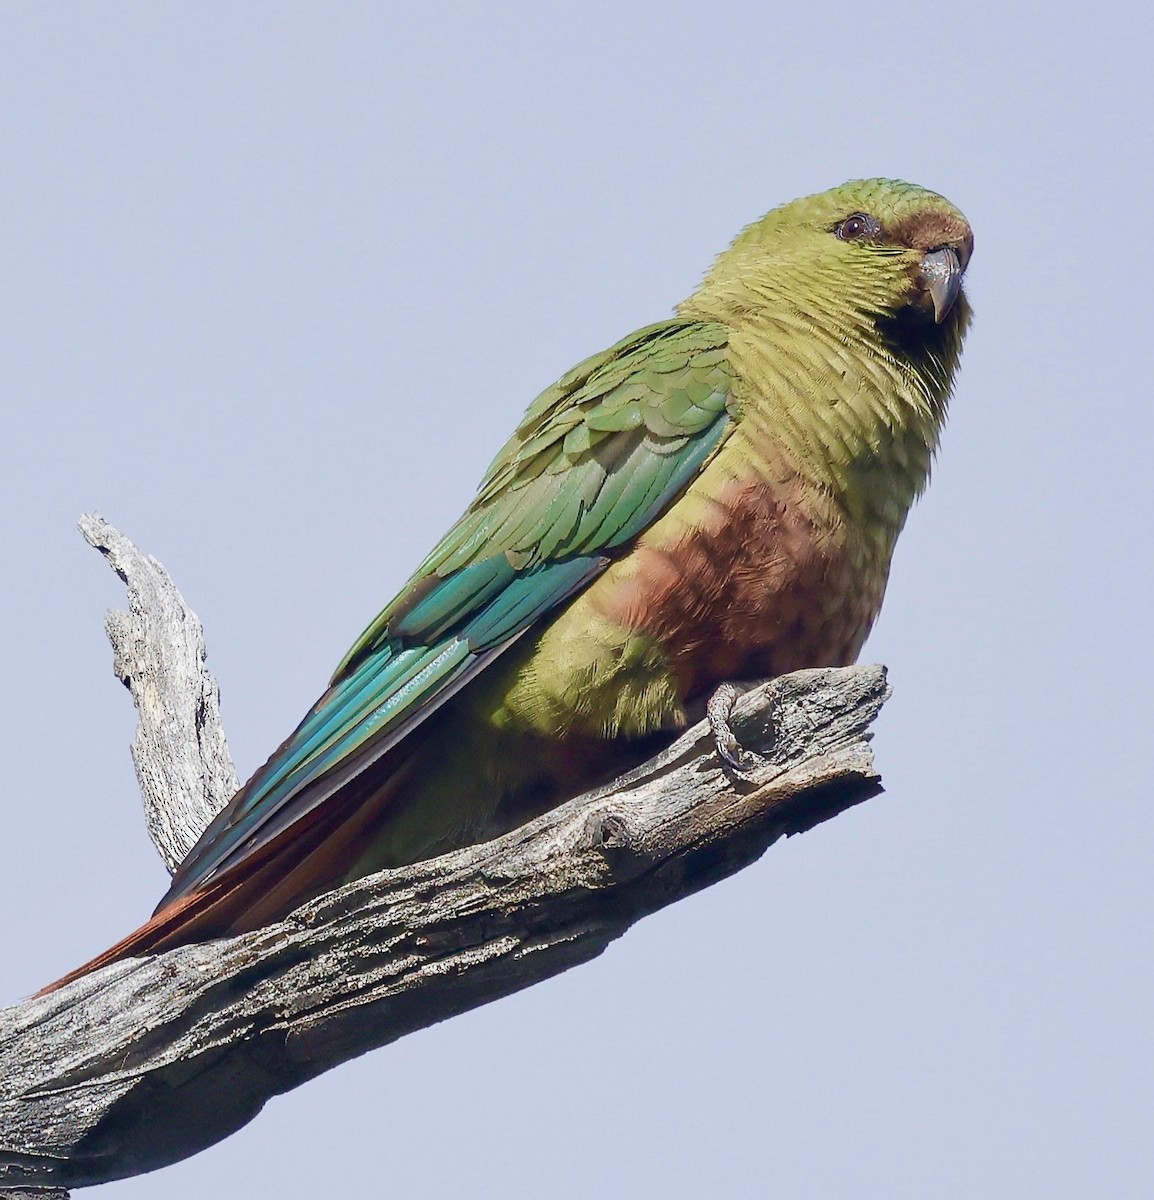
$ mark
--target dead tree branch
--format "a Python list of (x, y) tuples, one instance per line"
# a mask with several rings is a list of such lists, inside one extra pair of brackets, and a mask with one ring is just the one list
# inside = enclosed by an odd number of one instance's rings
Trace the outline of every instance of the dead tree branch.
[(171, 875), (213, 818), (239, 786), (221, 722), (218, 684), (206, 667), (203, 628), (160, 563), (142, 552), (113, 526), (97, 515), (84, 515), (78, 524), (85, 539), (105, 556), (127, 588), (129, 611), (111, 610), (104, 624), (114, 652), (114, 672), (130, 690), (139, 717), (132, 753), (149, 833)]
[[(90, 1185), (152, 1170), (205, 1148), (251, 1120), (267, 1100), (356, 1055), (559, 973), (594, 957), (638, 919), (746, 866), (781, 836), (803, 831), (880, 792), (866, 732), (889, 692), (882, 667), (805, 671), (751, 691), (738, 703), (733, 725), (742, 743), (769, 758), (750, 783), (723, 774), (706, 724), (690, 729), (667, 751), (608, 788), (575, 799), (500, 839), (399, 870), (383, 872), (326, 894), (265, 930), (113, 965), (49, 995), (0, 1012), (0, 1197), (64, 1195), (36, 1190)], [(177, 861), (235, 784), (216, 706), (216, 684), (204, 669), (198, 624), (161, 568), (104, 523), (90, 517), (83, 530), (128, 583), (132, 613), (109, 616), (118, 674), (132, 690), (142, 718), (134, 753), (153, 836), (167, 862)]]

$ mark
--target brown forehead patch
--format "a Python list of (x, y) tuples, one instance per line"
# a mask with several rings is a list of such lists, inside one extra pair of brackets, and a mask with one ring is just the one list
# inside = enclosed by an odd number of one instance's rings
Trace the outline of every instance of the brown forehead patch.
[(932, 250), (944, 245), (952, 245), (964, 248), (967, 260), (973, 239), (968, 223), (958, 214), (943, 209), (926, 208), (909, 214), (885, 227), (886, 239), (917, 250)]

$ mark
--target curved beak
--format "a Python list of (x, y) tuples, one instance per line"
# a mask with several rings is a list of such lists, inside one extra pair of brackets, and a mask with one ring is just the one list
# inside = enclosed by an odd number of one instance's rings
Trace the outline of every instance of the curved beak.
[(921, 262), (921, 272), (925, 288), (929, 295), (933, 305), (935, 321), (940, 324), (946, 317), (955, 303), (960, 292), (964, 267), (956, 248), (946, 245), (926, 253)]

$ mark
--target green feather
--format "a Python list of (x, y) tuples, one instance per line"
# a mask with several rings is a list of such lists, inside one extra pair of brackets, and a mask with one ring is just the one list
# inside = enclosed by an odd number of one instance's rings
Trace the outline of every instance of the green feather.
[[(819, 497), (821, 513), (802, 511), (850, 545), (853, 579), (841, 586), (880, 596), (893, 545), (913, 499), (925, 484), (969, 315), (963, 295), (943, 324), (936, 294), (928, 311), (923, 256), (946, 247), (967, 257), (972, 240), (962, 215), (942, 198), (907, 184), (868, 179), (785, 205), (744, 230), (673, 319), (645, 327), (579, 364), (537, 397), (488, 470), (471, 505), (341, 661), (329, 690), (285, 743), (216, 819), (175, 878), (167, 904), (244, 859), (345, 787), (527, 633), (522, 644), (455, 715), (465, 727), (451, 748), (429, 742), (441, 759), (424, 759), (405, 784), (408, 830), (379, 829), (357, 863), (386, 862), (380, 847), (454, 844), (486, 824), (476, 811), (503, 798), (464, 800), (464, 771), (486, 754), (536, 788), (547, 779), (542, 762), (513, 762), (495, 730), (519, 727), (550, 738), (559, 730), (645, 733), (684, 709), (663, 645), (642, 630), (622, 627), (595, 612), (598, 576), (699, 481), (682, 512), (687, 526), (713, 499), (705, 489), (740, 474), (771, 486), (789, 471), (802, 506)], [(865, 241), (843, 227), (864, 214), (876, 227)]]
[(649, 525), (691, 481), (728, 432), (731, 422), (723, 402), (707, 409), (686, 402), (687, 387), (694, 382), (703, 398), (728, 395), (733, 380), (724, 351), (728, 331), (721, 325), (676, 319), (649, 326), (580, 365), (533, 402), (517, 430), (490, 468), (472, 505), (440, 542), (399, 595), (370, 625), (339, 666), (328, 693), (215, 822), (179, 872), (164, 903), (169, 903), (259, 848), (378, 758), (489, 660), (603, 570), (611, 556)]

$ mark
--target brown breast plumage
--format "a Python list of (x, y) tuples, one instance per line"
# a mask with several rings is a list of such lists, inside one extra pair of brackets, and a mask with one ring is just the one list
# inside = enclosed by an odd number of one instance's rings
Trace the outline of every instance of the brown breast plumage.
[(807, 667), (846, 664), (855, 660), (881, 605), (887, 566), (854, 531), (833, 499), (794, 472), (776, 471), (776, 478), (729, 478), (713, 497), (700, 497), (694, 522), (674, 529), (656, 529), (635, 547), (628, 576), (602, 595), (601, 609), (608, 619), (657, 639), (666, 650), (683, 700), (690, 701), (726, 680), (763, 678)]

